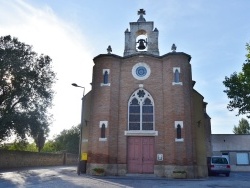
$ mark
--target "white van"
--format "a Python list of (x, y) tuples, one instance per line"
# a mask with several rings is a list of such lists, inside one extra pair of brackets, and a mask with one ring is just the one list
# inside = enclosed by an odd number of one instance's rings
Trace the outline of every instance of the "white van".
[(226, 157), (218, 156), (213, 156), (211, 157), (207, 157), (208, 174), (209, 176), (214, 175), (220, 174), (224, 174), (228, 177), (229, 176), (231, 171), (231, 167)]

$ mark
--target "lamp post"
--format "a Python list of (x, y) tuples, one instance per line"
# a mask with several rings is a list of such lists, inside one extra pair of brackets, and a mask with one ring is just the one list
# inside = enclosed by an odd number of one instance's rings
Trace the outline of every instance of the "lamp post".
[(83, 88), (82, 104), (81, 113), (81, 117), (80, 132), (79, 147), (79, 159), (77, 169), (77, 174), (80, 175), (81, 171), (84, 171), (85, 174), (86, 171), (86, 161), (83, 161), (81, 164), (81, 154), (82, 138), (83, 128), (83, 124), (84, 116), (83, 118), (84, 106), (84, 101), (85, 87), (77, 85), (76, 83), (72, 83), (72, 86), (76, 87)]

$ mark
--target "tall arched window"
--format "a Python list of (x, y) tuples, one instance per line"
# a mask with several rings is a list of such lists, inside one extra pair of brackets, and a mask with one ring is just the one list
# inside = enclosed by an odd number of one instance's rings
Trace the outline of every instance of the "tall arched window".
[(110, 79), (110, 69), (103, 69), (102, 72), (103, 80), (102, 78), (102, 83), (100, 83), (100, 86), (111, 86)]
[(101, 127), (101, 138), (105, 138), (105, 131), (106, 127), (104, 123), (103, 123)]
[(108, 83), (108, 71), (105, 71), (103, 78), (103, 83), (106, 84)]
[(184, 139), (182, 133), (183, 135), (183, 129), (184, 125), (183, 127), (183, 121), (175, 121), (175, 124), (174, 124), (176, 132), (176, 136), (175, 141), (178, 142), (184, 142)]
[(181, 126), (182, 125), (178, 124), (176, 129), (177, 133), (177, 139), (181, 139)]
[(173, 80), (172, 85), (182, 85), (181, 78), (181, 71), (180, 67), (173, 67)]
[(154, 130), (154, 103), (153, 99), (149, 93), (145, 90), (143, 89), (139, 89), (133, 93), (130, 98), (128, 104), (128, 130), (132, 131), (133, 130), (141, 131), (150, 130)]
[(174, 73), (174, 82), (179, 83), (180, 81), (180, 74), (178, 69), (176, 69)]

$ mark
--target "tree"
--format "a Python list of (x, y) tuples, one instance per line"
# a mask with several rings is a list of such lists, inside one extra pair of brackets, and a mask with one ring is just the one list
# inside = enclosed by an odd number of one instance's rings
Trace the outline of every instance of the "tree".
[(32, 50), (32, 46), (19, 42), (17, 38), (13, 38), (9, 36), (0, 37), (0, 126), (0, 142), (4, 140), (13, 133), (22, 139), (26, 137), (26, 135), (36, 138), (40, 131), (43, 130), (45, 136), (49, 130), (50, 117), (47, 110), (51, 105), (54, 92), (52, 90), (52, 86), (55, 81), (55, 74), (51, 68), (51, 59), (49, 56), (41, 54), (40, 56)]
[(239, 123), (238, 127), (234, 126), (233, 131), (234, 134), (249, 134), (250, 132), (250, 127), (248, 121), (246, 119), (242, 118), (239, 122)]
[(56, 150), (59, 151), (65, 150), (66, 152), (73, 153), (77, 154), (79, 151), (79, 144), (80, 130), (80, 126), (73, 126), (71, 129), (67, 130), (63, 130), (60, 134), (56, 136), (55, 141), (56, 146)]
[(42, 147), (42, 152), (56, 152), (57, 151), (56, 148), (56, 144), (54, 140), (48, 140), (44, 145), (43, 149)]
[(16, 139), (13, 143), (4, 143), (4, 144), (0, 146), (0, 149), (10, 150), (21, 151), (30, 151), (35, 152), (37, 151), (35, 143), (30, 143), (26, 140), (24, 139), (20, 140)]
[(34, 143), (29, 143), (26, 148), (25, 151), (37, 152), (37, 148), (35, 143), (33, 142)]
[(246, 43), (246, 49), (247, 51), (245, 63), (244, 63), (242, 68), (242, 72), (238, 73), (234, 72), (230, 77), (225, 77), (225, 81), (223, 81), (224, 86), (225, 84), (226, 90), (224, 90), (230, 100), (228, 105), (227, 108), (231, 111), (235, 110), (233, 109), (238, 109), (238, 113), (237, 115), (243, 114), (247, 114), (247, 117), (250, 117), (249, 112), (250, 114), (250, 44)]
[(11, 145), (10, 143), (8, 150), (12, 150), (25, 151), (29, 143), (28, 144), (27, 140), (15, 140)]
[(44, 146), (46, 138), (45, 139), (44, 131), (42, 130), (40, 130), (37, 135), (34, 139), (34, 140), (36, 144), (37, 149), (38, 147), (38, 152), (42, 151), (41, 150)]

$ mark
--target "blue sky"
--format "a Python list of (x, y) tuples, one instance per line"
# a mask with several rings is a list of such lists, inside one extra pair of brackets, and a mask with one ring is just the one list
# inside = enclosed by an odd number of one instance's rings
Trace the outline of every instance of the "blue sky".
[(100, 54), (105, 54), (108, 45), (112, 45), (113, 53), (122, 56), (124, 48), (124, 32), (129, 26), (129, 22), (138, 21), (137, 11), (142, 8), (146, 10), (146, 21), (154, 21), (155, 26), (159, 31), (159, 45), (160, 55), (170, 52), (171, 46), (175, 42), (178, 52), (184, 52), (192, 56), (191, 62), (193, 79), (197, 82), (194, 88), (204, 96), (204, 100), (208, 102), (207, 111), (211, 118), (212, 134), (232, 134), (233, 125), (238, 125), (239, 120), (244, 116), (235, 116), (237, 111), (229, 112), (226, 107), (229, 100), (224, 92), (223, 79), (235, 71), (239, 72), (245, 59), (245, 44), (250, 41), (250, 25), (247, 21), (250, 17), (250, 1), (246, 0), (172, 0), (139, 0), (135, 1), (129, 0), (69, 0), (0, 0), (0, 36), (11, 35), (16, 37), (21, 41), (33, 46), (34, 51), (48, 55), (53, 59), (53, 68), (57, 75), (58, 80), (54, 88), (56, 92), (54, 100), (54, 105), (50, 112), (54, 115), (54, 121), (51, 127), (50, 137), (59, 133), (64, 129), (68, 129), (72, 126), (80, 123), (82, 89), (71, 87), (71, 83), (76, 83), (85, 87), (87, 92), (91, 89), (90, 85), (92, 77), (93, 58)]

